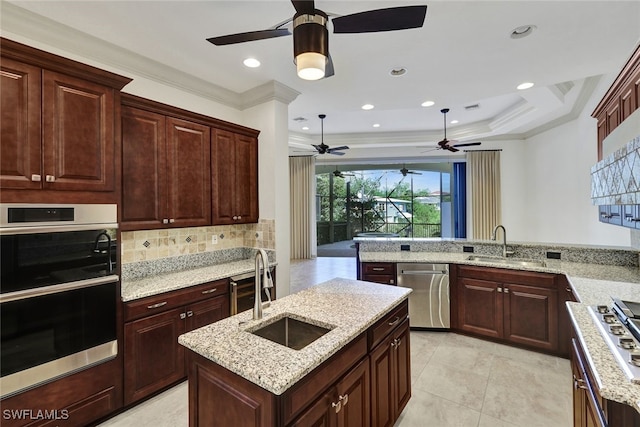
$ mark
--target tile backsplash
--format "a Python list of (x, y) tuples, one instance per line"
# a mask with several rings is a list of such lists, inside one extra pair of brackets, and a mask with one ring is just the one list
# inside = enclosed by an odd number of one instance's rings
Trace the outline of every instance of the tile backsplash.
[[(121, 232), (122, 247), (121, 260), (122, 264), (173, 257), (181, 255), (194, 254), (244, 247), (253, 248), (275, 249), (275, 220), (261, 220), (256, 224), (248, 224), (198, 227)], [(218, 243), (213, 243), (214, 239)]]
[(601, 205), (640, 204), (640, 135), (630, 141), (627, 145), (607, 156), (591, 168), (591, 194), (592, 204)]

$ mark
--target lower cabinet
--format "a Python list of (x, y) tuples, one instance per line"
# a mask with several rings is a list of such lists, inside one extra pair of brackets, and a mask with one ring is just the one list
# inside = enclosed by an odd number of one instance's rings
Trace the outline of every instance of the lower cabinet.
[[(179, 335), (222, 319), (229, 316), (228, 280), (223, 280), (182, 290), (133, 301), (125, 305), (125, 316), (129, 316), (124, 327), (124, 405), (131, 404), (186, 377), (185, 348), (177, 343)], [(146, 310), (155, 314), (140, 315)]]
[(409, 323), (406, 319), (394, 333), (390, 335), (370, 353), (371, 375), (371, 385), (372, 417), (371, 426), (382, 427), (392, 427), (411, 397), (411, 386), (409, 335)]
[(411, 396), (410, 343), (408, 316), (408, 303), (406, 299), (363, 333), (281, 395), (275, 395), (192, 351), (187, 351), (189, 361), (189, 400), (190, 426), (225, 426), (261, 427), (284, 426), (307, 427), (349, 427), (392, 426)]
[(361, 280), (378, 283), (392, 285), (396, 285), (396, 263), (376, 262), (374, 263), (361, 263), (360, 269), (361, 273)]
[(458, 329), (470, 333), (490, 337), (531, 348), (535, 348), (554, 353), (558, 351), (558, 295), (556, 275), (541, 273), (502, 269), (459, 265), (457, 269)]
[(603, 398), (598, 391), (596, 383), (587, 363), (584, 350), (574, 332), (571, 349), (571, 365), (573, 377), (573, 420), (574, 427), (640, 427), (640, 414), (634, 407)]

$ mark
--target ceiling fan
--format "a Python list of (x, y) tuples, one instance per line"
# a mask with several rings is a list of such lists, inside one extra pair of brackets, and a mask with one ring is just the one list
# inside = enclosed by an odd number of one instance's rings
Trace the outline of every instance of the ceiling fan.
[(452, 140), (448, 140), (446, 136), (446, 115), (450, 110), (447, 108), (445, 108), (440, 110), (444, 117), (444, 139), (438, 142), (436, 149), (442, 149), (447, 150), (453, 152), (458, 152), (458, 147), (476, 146), (481, 144), (481, 142), (462, 143), (460, 144), (456, 143), (457, 141)]
[(409, 174), (421, 175), (421, 173), (407, 169), (405, 165), (403, 165), (403, 167), (398, 171), (405, 177)]
[(336, 170), (332, 172), (335, 177), (343, 178), (348, 177), (354, 176), (356, 175), (352, 173), (348, 173), (339, 171), (337, 166), (336, 165)]
[(324, 143), (323, 126), (324, 119), (326, 118), (326, 114), (321, 114), (318, 116), (321, 120), (321, 144), (317, 145), (311, 144), (317, 151), (320, 154), (325, 154), (342, 155), (346, 154), (342, 151), (350, 148), (347, 146), (342, 146), (331, 148)]
[(293, 17), (267, 29), (226, 35), (208, 38), (207, 41), (219, 46), (292, 35), (286, 26), (293, 22), (294, 62), (297, 67), (298, 77), (308, 80), (315, 80), (332, 76), (334, 72), (333, 64), (328, 47), (328, 37), (327, 22), (331, 19), (334, 33), (363, 33), (402, 30), (422, 27), (426, 15), (427, 5), (395, 7), (371, 10), (342, 16), (332, 16), (330, 19), (328, 14), (316, 8), (313, 0), (291, 0), (296, 12)]

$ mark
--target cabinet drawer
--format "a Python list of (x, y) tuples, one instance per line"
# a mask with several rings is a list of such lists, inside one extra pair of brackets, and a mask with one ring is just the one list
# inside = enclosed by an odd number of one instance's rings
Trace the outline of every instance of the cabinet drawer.
[(283, 396), (283, 410), (284, 426), (289, 423), (318, 397), (322, 394), (346, 372), (350, 369), (361, 359), (367, 354), (366, 336), (364, 333), (356, 338), (344, 349), (321, 365), (309, 374), (300, 382), (287, 391)]
[(362, 271), (363, 275), (391, 275), (395, 276), (395, 263), (362, 263)]
[(369, 349), (373, 348), (380, 342), (404, 320), (408, 317), (408, 301), (404, 300), (402, 303), (381, 319), (373, 326), (369, 330)]
[(513, 270), (489, 267), (485, 267), (462, 265), (458, 265), (458, 276), (477, 279), (486, 280), (503, 283), (513, 283), (552, 288), (556, 288), (556, 276), (553, 274)]
[(220, 280), (160, 294), (125, 303), (124, 317), (125, 322), (154, 314), (212, 297), (227, 294), (229, 289), (228, 278)]
[(396, 275), (388, 275), (380, 274), (382, 275), (374, 274), (365, 274), (362, 278), (363, 281), (367, 281), (377, 283), (389, 285), (396, 285)]

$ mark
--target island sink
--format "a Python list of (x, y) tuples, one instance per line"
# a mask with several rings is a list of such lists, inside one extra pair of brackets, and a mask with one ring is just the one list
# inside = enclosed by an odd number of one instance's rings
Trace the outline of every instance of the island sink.
[(295, 350), (300, 350), (324, 335), (332, 329), (326, 328), (302, 321), (285, 315), (285, 317), (251, 332), (256, 335)]
[(534, 267), (546, 267), (546, 262), (541, 260), (528, 260), (508, 258), (502, 258), (487, 256), (480, 256), (474, 255), (467, 258), (470, 261), (484, 262), (491, 263), (513, 265), (525, 266)]

